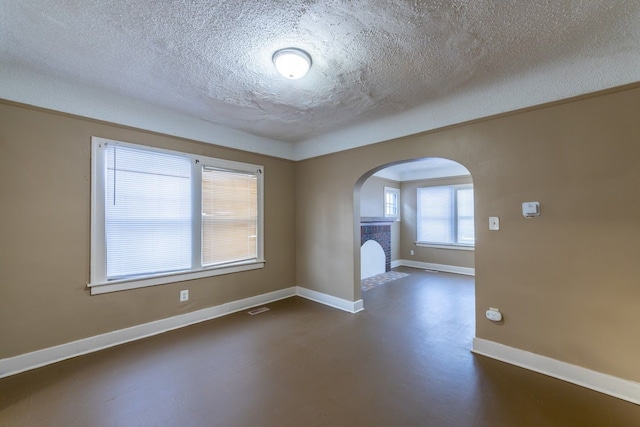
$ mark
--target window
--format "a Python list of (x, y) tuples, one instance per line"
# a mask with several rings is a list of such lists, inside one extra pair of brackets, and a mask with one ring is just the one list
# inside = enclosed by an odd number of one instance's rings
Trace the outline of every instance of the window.
[(461, 185), (457, 186), (442, 186), (417, 188), (417, 244), (471, 247), (475, 244), (474, 229), (474, 200), (473, 187), (469, 185)]
[(400, 201), (399, 203), (400, 195), (400, 190), (396, 188), (384, 187), (384, 217), (393, 217), (400, 218)]
[(128, 289), (259, 268), (263, 267), (262, 209), (263, 167), (259, 166), (128, 144), (94, 137), (92, 141), (92, 230), (91, 287), (92, 294)]

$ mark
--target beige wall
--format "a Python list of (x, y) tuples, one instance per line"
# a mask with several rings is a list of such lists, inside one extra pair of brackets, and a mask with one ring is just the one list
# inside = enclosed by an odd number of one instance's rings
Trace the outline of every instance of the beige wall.
[[(457, 177), (453, 178), (444, 178), (402, 182), (401, 187), (401, 195), (403, 222), (402, 220), (400, 243), (401, 241), (400, 255), (401, 259), (422, 262), (439, 264), (469, 268), (474, 268), (474, 251), (464, 250), (434, 248), (417, 246), (415, 242), (417, 238), (417, 220), (416, 216), (417, 206), (417, 188), (431, 186), (452, 185), (467, 184), (472, 183), (471, 177)], [(409, 252), (414, 249), (414, 256)]]
[[(291, 286), (295, 284), (350, 300), (359, 300), (359, 191), (355, 191), (369, 175), (387, 163), (426, 157), (442, 157), (457, 161), (469, 168), (474, 180), (476, 211), (476, 336), (631, 380), (640, 382), (640, 341), (634, 338), (639, 325), (640, 273), (636, 240), (640, 233), (640, 199), (636, 196), (640, 181), (640, 84), (623, 90), (387, 142), (296, 163), (38, 110), (0, 103), (0, 239), (0, 358), (11, 356)], [(91, 135), (265, 165), (266, 267), (260, 270), (91, 297), (85, 286), (89, 279), (90, 141)], [(542, 203), (542, 217), (524, 220), (520, 203), (533, 200)], [(503, 325), (491, 324), (482, 315), (487, 306), (499, 307), (506, 317)], [(485, 226), (488, 216), (501, 216), (501, 231), (490, 233)], [(178, 291), (188, 287), (192, 299), (186, 304), (178, 303)]]
[(400, 183), (398, 182), (387, 179), (374, 176), (370, 176), (363, 184), (360, 190), (360, 215), (363, 217), (384, 217), (384, 188), (388, 187), (400, 189)]
[[(291, 162), (161, 135), (129, 129), (13, 105), (0, 103), (0, 193), (2, 202), (0, 221), (0, 359), (87, 337), (197, 310), (295, 285), (295, 245), (294, 234), (295, 212), (295, 167)], [(90, 136), (96, 136), (257, 164), (265, 165), (265, 256), (267, 261), (264, 269), (90, 297), (86, 285), (89, 281), (90, 251)], [(190, 302), (179, 304), (178, 297), (180, 289), (190, 289)]]
[[(400, 189), (400, 184), (399, 182), (383, 178), (372, 176), (364, 182), (360, 190), (360, 217), (384, 217), (384, 188), (388, 187)], [(400, 251), (400, 239), (401, 221), (396, 221), (391, 224), (391, 261), (398, 260)]]
[[(355, 227), (360, 205), (354, 201), (354, 187), (381, 165), (402, 160), (426, 157), (441, 157), (455, 160), (468, 168), (474, 180), (476, 211), (476, 336), (631, 380), (640, 382), (640, 340), (635, 339), (640, 322), (640, 263), (638, 259), (638, 238), (640, 232), (640, 123), (640, 86), (564, 103), (346, 151), (297, 163), (297, 285), (353, 300), (360, 298), (357, 274), (360, 270)], [(531, 220), (521, 216), (521, 202), (541, 201), (542, 216)], [(493, 324), (482, 316), (488, 306), (500, 308), (506, 318), (504, 324)], [(484, 226), (489, 216), (501, 217), (501, 231), (491, 232)]]

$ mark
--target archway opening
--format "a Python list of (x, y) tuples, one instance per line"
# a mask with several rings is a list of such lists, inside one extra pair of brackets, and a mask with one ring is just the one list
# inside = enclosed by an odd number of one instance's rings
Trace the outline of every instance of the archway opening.
[[(393, 286), (393, 282), (406, 276), (408, 271), (416, 271), (438, 274), (457, 274), (473, 278), (475, 271), (475, 228), (473, 179), (468, 169), (458, 162), (442, 158), (424, 158), (382, 165), (366, 173), (359, 179), (354, 188), (354, 202), (356, 242), (354, 281), (355, 295), (360, 295), (366, 307), (367, 293), (379, 286)], [(369, 253), (368, 246), (376, 246), (385, 252), (384, 268), (379, 251)], [(474, 315), (473, 311), (468, 316), (475, 323)], [(372, 262), (378, 266), (371, 267)]]

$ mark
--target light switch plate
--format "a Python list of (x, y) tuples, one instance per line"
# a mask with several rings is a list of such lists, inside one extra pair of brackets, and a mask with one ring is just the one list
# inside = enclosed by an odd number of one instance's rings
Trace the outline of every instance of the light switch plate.
[(489, 217), (489, 229), (492, 230), (496, 231), (500, 229), (500, 224), (499, 217)]

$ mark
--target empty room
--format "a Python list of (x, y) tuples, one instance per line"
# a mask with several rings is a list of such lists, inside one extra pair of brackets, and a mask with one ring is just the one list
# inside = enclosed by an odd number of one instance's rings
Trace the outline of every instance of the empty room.
[(0, 426), (628, 426), (640, 424), (640, 264), (637, 247), (640, 225), (640, 2), (632, 1), (308, 1), (0, 1)]

